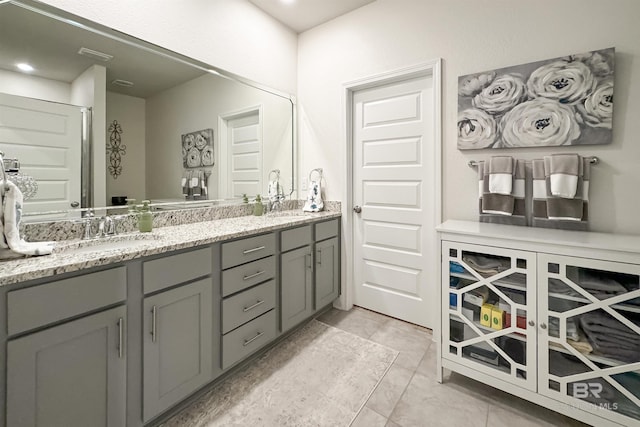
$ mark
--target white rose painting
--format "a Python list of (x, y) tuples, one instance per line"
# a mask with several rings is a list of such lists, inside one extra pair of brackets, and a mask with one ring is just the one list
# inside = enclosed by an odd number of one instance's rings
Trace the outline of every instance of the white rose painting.
[(609, 48), (590, 52), (462, 76), (458, 80), (458, 149), (502, 148), (609, 144), (612, 140), (612, 128), (615, 48)]
[(182, 135), (182, 150), (183, 168), (193, 168), (205, 166), (214, 166), (213, 133), (213, 129), (205, 129), (198, 131), (189, 133)]

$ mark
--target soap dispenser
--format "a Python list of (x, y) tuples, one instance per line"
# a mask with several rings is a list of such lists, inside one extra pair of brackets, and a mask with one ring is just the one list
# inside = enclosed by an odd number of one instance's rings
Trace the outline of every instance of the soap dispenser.
[(261, 197), (258, 193), (258, 195), (256, 195), (253, 212), (254, 217), (255, 216), (262, 216), (264, 211), (264, 207), (262, 203)]
[(153, 220), (149, 205), (150, 201), (148, 200), (143, 200), (142, 205), (139, 209), (138, 226), (140, 232), (152, 232)]

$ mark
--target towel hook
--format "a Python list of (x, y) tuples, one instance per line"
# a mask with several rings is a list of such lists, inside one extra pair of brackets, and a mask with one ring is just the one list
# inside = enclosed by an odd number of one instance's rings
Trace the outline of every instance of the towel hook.
[(319, 180), (317, 181), (322, 181), (323, 175), (323, 169), (321, 168), (314, 168), (316, 169), (312, 169), (309, 174), (309, 182), (310, 180), (311, 182), (313, 173), (316, 172), (319, 176)]

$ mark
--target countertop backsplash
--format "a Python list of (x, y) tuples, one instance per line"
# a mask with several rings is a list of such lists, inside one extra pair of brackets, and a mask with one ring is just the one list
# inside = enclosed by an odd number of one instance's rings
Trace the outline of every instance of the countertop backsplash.
[[(153, 227), (156, 228), (186, 224), (252, 215), (253, 211), (253, 203), (222, 206), (204, 207), (153, 212)], [(49, 222), (25, 223), (20, 224), (20, 232), (23, 239), (29, 242), (70, 240), (80, 238), (84, 235), (85, 225), (81, 220), (61, 220)], [(126, 214), (116, 221), (118, 233), (129, 233), (138, 230), (136, 215)], [(281, 210), (301, 210), (304, 205), (305, 200), (284, 200), (282, 204)], [(326, 201), (325, 206), (325, 211), (340, 212), (342, 203), (338, 201)], [(97, 229), (97, 219), (95, 219), (94, 229)]]

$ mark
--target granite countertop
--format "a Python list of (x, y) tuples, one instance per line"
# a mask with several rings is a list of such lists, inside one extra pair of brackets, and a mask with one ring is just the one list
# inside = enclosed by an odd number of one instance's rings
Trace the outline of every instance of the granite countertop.
[(18, 259), (0, 262), (0, 286), (36, 279), (48, 277), (98, 266), (102, 266), (138, 258), (212, 243), (308, 223), (323, 219), (337, 218), (341, 216), (340, 211), (327, 211), (316, 213), (303, 213), (299, 211), (286, 211), (274, 216), (267, 215), (259, 217), (245, 216), (157, 228), (150, 233), (129, 233), (101, 240), (85, 241), (75, 240), (59, 242), (51, 255)]

